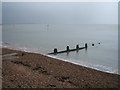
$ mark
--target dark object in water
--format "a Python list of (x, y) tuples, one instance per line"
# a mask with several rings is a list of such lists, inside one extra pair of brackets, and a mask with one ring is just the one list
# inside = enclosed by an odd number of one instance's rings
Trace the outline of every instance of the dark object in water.
[(57, 53), (57, 48), (54, 48), (54, 53)]
[(98, 44), (100, 44), (99, 42)]
[(94, 46), (94, 44), (91, 45)]
[(68, 45), (66, 48), (67, 52), (68, 51), (70, 50)]
[(79, 45), (76, 45), (76, 49), (79, 49)]
[(86, 42), (85, 44), (85, 48), (87, 48), (88, 47)]

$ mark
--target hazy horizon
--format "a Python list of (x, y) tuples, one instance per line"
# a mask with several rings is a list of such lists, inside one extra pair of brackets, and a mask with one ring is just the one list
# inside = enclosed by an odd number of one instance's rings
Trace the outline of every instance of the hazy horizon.
[(2, 23), (5, 24), (118, 24), (118, 7), (117, 3), (113, 2), (38, 2), (40, 3), (34, 2), (3, 2), (2, 5)]

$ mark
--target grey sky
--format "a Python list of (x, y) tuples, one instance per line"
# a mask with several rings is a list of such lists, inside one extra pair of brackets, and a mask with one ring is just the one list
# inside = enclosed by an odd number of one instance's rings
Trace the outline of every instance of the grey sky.
[(109, 2), (84, 2), (74, 2), (76, 3), (70, 2), (51, 2), (47, 3), (39, 2), (40, 3), (34, 2), (36, 3), (32, 2), (31, 3), (29, 2), (3, 2), (2, 5), (2, 12), (3, 18), (2, 16), (3, 22), (3, 24), (15, 24), (22, 23), (20, 24), (26, 23), (30, 23), (51, 24), (117, 24), (118, 22), (118, 8), (117, 3)]
[(0, 1), (0, 24), (2, 24), (2, 3)]

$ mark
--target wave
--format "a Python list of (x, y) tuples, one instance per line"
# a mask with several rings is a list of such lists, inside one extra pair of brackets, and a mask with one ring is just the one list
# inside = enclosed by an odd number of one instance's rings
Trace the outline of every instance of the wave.
[(46, 55), (46, 56), (57, 59), (67, 62), (71, 63), (82, 66), (89, 68), (90, 68), (104, 72), (110, 73), (114, 74), (120, 74), (120, 73), (118, 73), (118, 70), (115, 70), (111, 67), (107, 67), (103, 65), (94, 64), (86, 63), (86, 64), (82, 62), (83, 63), (78, 63), (73, 61), (75, 60), (69, 60), (57, 57), (57, 56)]
[(10, 43), (4, 42), (0, 42), (0, 47), (6, 47), (4, 48), (9, 47)]
[(0, 48), (2, 48), (2, 42), (0, 42)]
[(38, 52), (40, 51), (39, 48), (31, 48), (24, 46), (16, 45), (6, 42), (0, 42), (0, 46), (3, 48), (7, 48), (15, 50), (25, 51), (26, 52), (37, 53), (45, 55), (45, 54)]
[(97, 70), (105, 72), (111, 73), (120, 74), (120, 73), (118, 73), (118, 70), (115, 70), (111, 67), (109, 67), (102, 65), (95, 64), (97, 65), (90, 64), (90, 67)]

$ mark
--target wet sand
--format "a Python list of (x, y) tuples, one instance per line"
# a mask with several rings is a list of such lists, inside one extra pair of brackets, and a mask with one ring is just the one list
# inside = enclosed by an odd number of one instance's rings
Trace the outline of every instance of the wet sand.
[[(120, 75), (107, 73), (96, 70), (78, 65), (73, 64), (68, 62), (66, 62), (48, 57), (40, 54), (30, 53), (15, 50), (7, 49), (3, 48), (5, 49), (2, 49), (2, 54), (18, 53), (17, 55), (5, 58), (3, 58), (2, 63), (2, 74), (3, 78), (2, 85), (3, 88), (119, 88), (119, 83), (118, 79), (120, 79)], [(12, 57), (14, 58), (11, 58)]]

